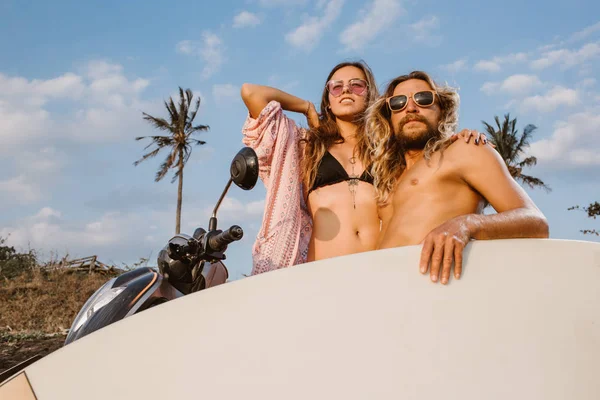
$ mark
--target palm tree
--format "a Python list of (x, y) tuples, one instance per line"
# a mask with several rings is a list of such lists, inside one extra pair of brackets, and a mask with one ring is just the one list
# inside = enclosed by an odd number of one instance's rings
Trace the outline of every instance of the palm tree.
[(180, 101), (177, 107), (174, 102), (172, 97), (165, 104), (169, 114), (169, 120), (154, 117), (143, 112), (143, 118), (159, 130), (169, 132), (164, 136), (146, 136), (136, 137), (134, 140), (151, 139), (151, 143), (143, 149), (145, 150), (154, 145), (156, 148), (146, 154), (134, 163), (135, 167), (143, 161), (156, 156), (163, 148), (169, 148), (169, 153), (157, 172), (155, 178), (156, 182), (160, 181), (167, 174), (168, 170), (172, 168), (176, 170), (171, 182), (179, 178), (176, 218), (176, 234), (180, 233), (183, 175), (184, 167), (192, 152), (192, 145), (203, 145), (207, 142), (192, 138), (192, 134), (209, 130), (209, 125), (192, 125), (200, 105), (200, 96), (195, 103), (195, 109), (191, 111), (193, 92), (189, 89), (184, 90), (179, 86)]
[(516, 128), (517, 118), (510, 120), (510, 114), (506, 114), (502, 123), (500, 121), (498, 116), (495, 116), (496, 128), (484, 121), (482, 121), (485, 127), (486, 132), (489, 136), (490, 141), (496, 146), (496, 149), (505, 162), (511, 175), (514, 179), (527, 185), (531, 188), (540, 187), (548, 191), (552, 189), (538, 178), (522, 173), (523, 167), (530, 167), (536, 165), (537, 159), (533, 156), (529, 156), (521, 160), (525, 154), (525, 150), (529, 145), (529, 140), (532, 136), (532, 134), (537, 128), (535, 125), (529, 124), (525, 127), (521, 135)]

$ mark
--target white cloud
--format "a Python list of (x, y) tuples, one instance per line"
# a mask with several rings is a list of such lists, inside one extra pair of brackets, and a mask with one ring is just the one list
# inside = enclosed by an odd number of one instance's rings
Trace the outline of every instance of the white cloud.
[(557, 47), (557, 45), (555, 44), (545, 44), (547, 45), (543, 45), (537, 48), (538, 51), (542, 52), (549, 51)]
[(600, 110), (590, 109), (582, 112), (570, 115), (566, 121), (560, 121), (555, 124), (554, 132), (550, 138), (537, 141), (531, 144), (530, 149), (531, 154), (537, 157), (539, 164), (552, 168), (579, 167), (600, 166)]
[(35, 79), (30, 81), (21, 77), (8, 77), (0, 72), (0, 99), (5, 98), (10, 98), (10, 102), (12, 106), (16, 106), (21, 105), (29, 107), (39, 107), (45, 105), (50, 99), (75, 99), (80, 98), (84, 91), (85, 87), (80, 76), (71, 73), (67, 73), (56, 78), (45, 80), (41, 80)]
[(465, 70), (467, 67), (467, 60), (468, 59), (464, 58), (455, 61), (451, 63), (440, 66), (440, 68), (450, 73), (456, 73)]
[(480, 89), (480, 90), (489, 95), (495, 94), (499, 91), (501, 84), (502, 83), (496, 82), (488, 82), (484, 83)]
[(435, 34), (439, 27), (439, 19), (436, 15), (422, 18), (418, 22), (408, 25), (412, 32), (410, 39), (414, 40), (418, 42), (425, 43), (434, 46), (438, 45), (441, 41), (441, 36)]
[[(173, 235), (175, 226), (175, 205), (166, 207), (164, 205), (158, 210), (132, 208), (128, 211), (108, 211), (96, 216), (79, 219), (73, 219), (70, 214), (49, 206), (41, 207), (29, 216), (23, 217), (4, 224), (0, 227), (0, 237), (8, 237), (8, 244), (17, 247), (26, 248), (30, 246), (41, 252), (42, 259), (51, 253), (57, 253), (61, 256), (66, 253), (72, 258), (97, 255), (102, 262), (108, 263), (135, 262), (142, 256), (152, 256), (151, 265), (155, 263), (157, 253)], [(257, 231), (264, 208), (264, 200), (246, 202), (229, 196), (224, 199), (218, 215), (219, 219), (218, 225), (219, 229), (225, 229), (235, 223), (243, 227), (245, 235), (244, 241), (250, 245)], [(200, 225), (206, 229), (208, 220), (214, 206), (196, 205), (189, 204), (182, 209), (182, 232), (190, 234)], [(228, 268), (241, 269), (246, 268), (232, 264)], [(140, 231), (140, 227), (146, 227), (145, 233)]]
[(595, 86), (597, 82), (598, 81), (594, 78), (585, 78), (580, 84), (581, 87), (588, 87)]
[(493, 72), (497, 72), (501, 70), (500, 64), (498, 62), (486, 60), (481, 60), (476, 63), (474, 67), (475, 70), (480, 71)]
[(48, 175), (56, 173), (65, 165), (66, 155), (63, 151), (59, 150), (55, 147), (49, 146), (51, 147), (42, 148), (34, 152), (32, 151), (24, 151), (20, 152), (19, 156), (16, 160), (17, 169), (26, 173), (30, 173), (35, 175), (42, 174)]
[(184, 40), (177, 43), (176, 46), (176, 50), (178, 53), (190, 56), (199, 56), (205, 65), (201, 73), (202, 78), (206, 79), (212, 76), (218, 71), (225, 60), (224, 54), (225, 50), (222, 40), (215, 34), (209, 31), (204, 31), (202, 35), (201, 41)]
[(495, 94), (500, 91), (514, 95), (524, 95), (532, 91), (537, 88), (542, 86), (542, 83), (536, 75), (516, 74), (508, 77), (502, 82), (487, 82), (482, 85), (481, 90), (488, 95)]
[(87, 64), (85, 72), (88, 78), (85, 87), (85, 93), (89, 102), (96, 103), (97, 107), (119, 108), (127, 106), (134, 99), (150, 84), (149, 80), (140, 78), (134, 79), (129, 79), (124, 75), (122, 66), (118, 64), (113, 64), (100, 60), (93, 60)]
[(259, 16), (253, 13), (246, 11), (242, 11), (234, 17), (233, 23), (233, 27), (235, 28), (254, 27), (260, 24), (261, 20)]
[(185, 40), (178, 42), (176, 45), (176, 51), (181, 54), (188, 55), (192, 55), (198, 51), (197, 47), (193, 41), (189, 40)]
[(221, 39), (216, 35), (210, 32), (204, 32), (202, 36), (203, 42), (203, 46), (200, 54), (205, 63), (205, 66), (202, 72), (202, 78), (208, 78), (218, 71), (224, 61), (224, 48)]
[(217, 104), (221, 104), (235, 100), (239, 99), (240, 95), (240, 88), (231, 84), (214, 84), (212, 90), (212, 94)]
[(160, 249), (161, 242), (168, 240), (166, 232), (170, 232), (172, 215), (165, 213), (131, 213), (109, 212), (89, 221), (72, 221), (64, 217), (61, 212), (50, 207), (44, 207), (34, 215), (20, 219), (13, 226), (3, 227), (0, 231), (0, 236), (9, 238), (8, 241), (11, 245), (23, 247), (30, 246), (45, 252), (57, 251), (70, 253), (72, 257), (88, 256), (94, 254), (98, 254), (103, 262), (111, 262), (102, 257), (102, 252), (114, 254), (120, 250), (125, 253), (127, 248), (134, 245), (139, 248), (142, 244), (140, 238), (139, 227), (148, 225), (149, 221), (163, 228), (165, 233), (162, 237), (158, 238), (152, 243), (151, 248)]
[(16, 148), (25, 144), (30, 143), (42, 137), (47, 129), (51, 129), (53, 125), (51, 118), (50, 113), (45, 110), (37, 108), (32, 109), (22, 108), (16, 108), (7, 104), (10, 102), (0, 102), (0, 140), (3, 144), (0, 147), (0, 154), (8, 154), (13, 153)]
[(41, 193), (38, 186), (29, 181), (24, 175), (20, 175), (11, 179), (3, 181), (0, 181), (0, 193), (2, 193), (2, 199), (1, 203), (16, 204), (23, 204), (35, 202), (40, 199)]
[(582, 40), (588, 37), (594, 33), (600, 31), (600, 21), (598, 22), (581, 30), (571, 35), (568, 41), (569, 42), (574, 42)]
[(490, 60), (481, 60), (476, 63), (474, 67), (475, 71), (492, 72), (499, 72), (502, 68), (503, 65), (508, 64), (514, 65), (519, 63), (524, 62), (528, 59), (528, 54), (521, 52), (519, 53), (512, 53), (505, 56), (498, 56), (494, 57)]
[(33, 220), (47, 220), (51, 218), (58, 218), (62, 217), (60, 212), (49, 207), (43, 207), (37, 214), (32, 217)]
[(87, 76), (92, 80), (121, 75), (123, 70), (122, 66), (118, 64), (112, 64), (103, 60), (91, 60), (87, 65), (86, 72), (87, 70)]
[(323, 35), (325, 30), (330, 27), (333, 22), (338, 18), (345, 0), (329, 0), (321, 17), (310, 17), (301, 25), (292, 31), (286, 34), (285, 39), (288, 43), (295, 47), (302, 49), (308, 52), (315, 48)]
[(560, 86), (556, 86), (544, 95), (538, 95), (525, 98), (522, 103), (522, 108), (526, 111), (536, 111), (544, 113), (552, 112), (561, 106), (574, 106), (580, 103), (579, 93), (575, 90)]
[[(45, 80), (36, 79), (30, 80), (23, 77), (10, 77), (0, 74), (0, 139), (2, 143), (0, 154), (5, 155), (4, 160), (13, 161), (20, 169), (37, 177), (44, 175), (48, 177), (51, 170), (57, 172), (65, 163), (59, 157), (65, 157), (64, 153), (58, 154), (51, 149), (64, 148), (65, 141), (104, 142), (119, 140), (130, 140), (134, 133), (143, 123), (140, 117), (140, 109), (148, 110), (149, 104), (140, 101), (139, 97), (150, 83), (147, 79), (126, 77), (122, 66), (101, 60), (92, 60), (81, 69), (80, 74), (68, 73)], [(23, 163), (28, 158), (31, 162)], [(29, 153), (37, 155), (29, 157)]]
[(501, 89), (509, 93), (514, 94), (523, 94), (531, 92), (534, 89), (543, 85), (536, 75), (517, 74), (508, 77), (502, 82)]
[(347, 27), (339, 36), (340, 42), (344, 45), (346, 50), (359, 50), (363, 48), (378, 36), (382, 32), (393, 24), (396, 19), (405, 11), (402, 8), (399, 0), (373, 0), (373, 2), (359, 13), (363, 17), (358, 21)]
[(574, 51), (567, 49), (563, 49), (548, 51), (543, 53), (542, 56), (530, 63), (531, 68), (536, 69), (544, 69), (557, 64), (562, 68), (567, 69), (584, 63), (587, 61), (600, 55), (600, 45), (597, 43), (587, 43), (578, 50)]

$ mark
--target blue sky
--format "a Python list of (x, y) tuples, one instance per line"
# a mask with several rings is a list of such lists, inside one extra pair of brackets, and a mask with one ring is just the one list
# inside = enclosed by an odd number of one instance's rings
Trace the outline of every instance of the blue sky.
[[(418, 69), (432, 73), (437, 80), (459, 87), (461, 96), (460, 127), (483, 130), (482, 123), (510, 111), (521, 130), (528, 122), (537, 125), (530, 151), (540, 162), (528, 172), (543, 179), (553, 190), (550, 194), (539, 190), (528, 191), (549, 220), (552, 238), (598, 241), (597, 237), (581, 235), (579, 229), (598, 228), (599, 223), (567, 208), (600, 200), (600, 97), (598, 93), (600, 64), (600, 5), (593, 1), (553, 1), (453, 2), (383, 0), (359, 1), (263, 0), (204, 2), (43, 1), (0, 1), (0, 235), (16, 246), (38, 248), (44, 257), (68, 254), (73, 257), (97, 254), (103, 262), (130, 263), (149, 256), (153, 265), (158, 251), (174, 233), (176, 186), (167, 178), (156, 184), (153, 179), (162, 157), (135, 166), (131, 164), (143, 154), (143, 145), (132, 138), (156, 133), (141, 117), (141, 111), (164, 117), (163, 100), (176, 93), (178, 86), (191, 89), (203, 99), (197, 122), (210, 125), (210, 131), (202, 134), (208, 145), (196, 148), (185, 171), (182, 231), (190, 233), (198, 226), (206, 226), (210, 212), (227, 180), (229, 161), (242, 146), (240, 130), (247, 115), (238, 91), (244, 81), (271, 85), (318, 103), (325, 77), (333, 65), (347, 59), (364, 59), (372, 67), (381, 88), (393, 77)], [(246, 229), (243, 241), (230, 246), (228, 264), (233, 280), (251, 271), (250, 250), (262, 216), (264, 189), (261, 183), (250, 193), (233, 187), (220, 212), (221, 227), (236, 223)]]

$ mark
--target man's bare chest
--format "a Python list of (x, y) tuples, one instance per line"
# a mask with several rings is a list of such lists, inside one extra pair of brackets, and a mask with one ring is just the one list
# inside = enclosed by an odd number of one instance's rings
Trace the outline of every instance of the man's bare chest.
[(447, 186), (454, 186), (457, 182), (447, 168), (436, 165), (433, 162), (428, 165), (423, 163), (401, 173), (398, 178), (395, 188), (395, 193), (401, 193), (404, 197), (425, 192), (437, 192)]

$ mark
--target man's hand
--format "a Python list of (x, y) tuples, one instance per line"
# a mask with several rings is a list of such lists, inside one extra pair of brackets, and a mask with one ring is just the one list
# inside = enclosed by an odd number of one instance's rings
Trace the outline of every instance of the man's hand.
[[(463, 250), (472, 237), (472, 233), (468, 223), (469, 215), (463, 215), (452, 219), (439, 226), (430, 232), (424, 239), (421, 255), (420, 264), (420, 271), (424, 274), (430, 269), (430, 277), (433, 282), (437, 282), (439, 278), (442, 284), (447, 284), (449, 280), (452, 263), (454, 260), (454, 275), (456, 279), (460, 278), (462, 271)], [(440, 277), (440, 269), (441, 271), (441, 280)]]

